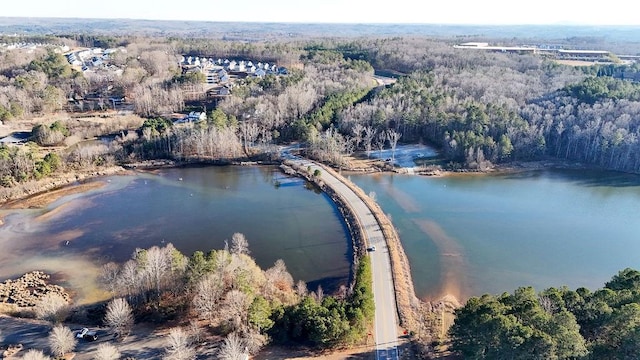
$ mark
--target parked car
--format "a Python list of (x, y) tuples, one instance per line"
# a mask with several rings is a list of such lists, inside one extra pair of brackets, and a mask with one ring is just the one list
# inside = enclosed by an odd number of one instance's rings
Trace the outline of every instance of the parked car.
[(76, 338), (83, 339), (89, 341), (96, 341), (98, 338), (96, 332), (97, 331), (92, 331), (87, 328), (83, 328), (81, 329), (76, 331)]
[(376, 251), (376, 248), (374, 244), (373, 246), (372, 246), (368, 248), (366, 249), (371, 252)]

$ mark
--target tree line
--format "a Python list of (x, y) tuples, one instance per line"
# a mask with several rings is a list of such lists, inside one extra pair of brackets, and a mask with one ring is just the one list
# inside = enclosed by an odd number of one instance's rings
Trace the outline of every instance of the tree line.
[(610, 77), (606, 74), (633, 72), (637, 66), (617, 66), (610, 69), (600, 64), (585, 70), (562, 65), (533, 55), (491, 53), (454, 49), (446, 43), (421, 39), (379, 39), (356, 41), (334, 47), (370, 61), (375, 67), (403, 71), (408, 74), (389, 88), (375, 94), (372, 99), (344, 109), (337, 118), (342, 133), (349, 134), (355, 125), (372, 126), (379, 130), (393, 129), (403, 135), (403, 141), (410, 142), (426, 141), (442, 149), (442, 155), (454, 167), (482, 168), (495, 163), (517, 160), (534, 160), (550, 157), (581, 161), (611, 169), (638, 172), (640, 149), (638, 127), (639, 85), (634, 82)]
[[(72, 70), (63, 57), (50, 51), (15, 57), (13, 52), (4, 52), (5, 61), (1, 66), (0, 116), (5, 120), (56, 111), (70, 98), (109, 88), (112, 93), (129, 94), (137, 113), (150, 121), (137, 131), (122, 131), (114, 143), (87, 151), (76, 151), (70, 159), (80, 164), (124, 162), (153, 158), (193, 159), (230, 159), (262, 153), (273, 157), (275, 142), (307, 141), (309, 156), (338, 165), (353, 152), (395, 147), (400, 139), (406, 143), (426, 142), (439, 148), (448, 168), (484, 169), (501, 162), (555, 158), (579, 161), (611, 169), (640, 172), (640, 153), (638, 117), (640, 110), (640, 90), (637, 84), (610, 76), (636, 71), (637, 66), (603, 65), (582, 69), (562, 65), (535, 55), (492, 53), (455, 49), (445, 41), (422, 38), (398, 38), (325, 39), (267, 44), (239, 44), (217, 40), (154, 39), (145, 43), (139, 38), (105, 39), (126, 49), (111, 54), (111, 61), (125, 69), (121, 76), (109, 79), (97, 73), (85, 75)], [(160, 128), (150, 123), (167, 114), (185, 107), (181, 86), (188, 82), (177, 66), (179, 52), (264, 57), (295, 56), (302, 67), (285, 76), (272, 76), (239, 82), (231, 94), (209, 111), (207, 123), (173, 128), (165, 117)], [(60, 129), (48, 124), (36, 128), (36, 143), (46, 146), (58, 144), (67, 137)], [(403, 74), (396, 83), (378, 91), (372, 91), (373, 67)], [(35, 158), (26, 169), (2, 174), (5, 185), (37, 177)]]
[(573, 290), (566, 288), (550, 288), (538, 293), (531, 287), (519, 288), (513, 294), (485, 295), (469, 299), (464, 306), (456, 310), (456, 319), (449, 332), (451, 339), (451, 349), (468, 359), (637, 359), (640, 355), (640, 271), (628, 268), (615, 275), (602, 289), (594, 291), (584, 288)]

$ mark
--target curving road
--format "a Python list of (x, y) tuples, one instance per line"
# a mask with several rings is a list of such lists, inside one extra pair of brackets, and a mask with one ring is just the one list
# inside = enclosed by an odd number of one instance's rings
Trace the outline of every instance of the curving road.
[(398, 325), (395, 295), (388, 248), (381, 229), (376, 219), (363, 200), (339, 179), (314, 162), (298, 158), (288, 157), (305, 168), (311, 167), (311, 173), (317, 169), (321, 171), (321, 179), (338, 194), (350, 205), (359, 221), (369, 245), (375, 247), (375, 251), (370, 251), (369, 255), (371, 259), (375, 308), (375, 331), (373, 335), (375, 339), (376, 360), (399, 359), (397, 344), (398, 338)]

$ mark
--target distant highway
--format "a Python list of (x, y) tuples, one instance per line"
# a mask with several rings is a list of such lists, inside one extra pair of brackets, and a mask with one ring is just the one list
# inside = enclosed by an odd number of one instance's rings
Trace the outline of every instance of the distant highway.
[(370, 251), (369, 255), (371, 259), (375, 308), (375, 331), (373, 335), (375, 339), (376, 360), (394, 360), (399, 359), (398, 348), (398, 325), (396, 301), (388, 248), (379, 224), (363, 200), (339, 179), (316, 163), (308, 160), (288, 155), (286, 157), (304, 168), (311, 167), (311, 171), (320, 170), (322, 180), (346, 201), (354, 211), (370, 247), (375, 245), (375, 251)]

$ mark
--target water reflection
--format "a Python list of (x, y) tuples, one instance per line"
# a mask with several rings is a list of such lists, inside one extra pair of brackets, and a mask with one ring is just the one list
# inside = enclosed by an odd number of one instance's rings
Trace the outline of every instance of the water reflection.
[[(165, 169), (153, 174), (142, 173), (134, 176), (117, 176), (101, 179), (108, 185), (97, 191), (62, 199), (41, 211), (13, 211), (5, 217), (6, 225), (0, 228), (0, 245), (6, 250), (0, 256), (0, 278), (12, 277), (21, 272), (36, 269), (66, 273), (75, 268), (71, 273), (97, 273), (97, 269), (106, 261), (125, 261), (136, 249), (171, 243), (188, 256), (197, 250), (221, 249), (234, 232), (243, 232), (249, 241), (251, 253), (261, 267), (266, 268), (282, 258), (295, 279), (322, 285), (327, 292), (347, 282), (350, 269), (351, 252), (345, 225), (337, 209), (327, 196), (322, 193), (307, 190), (306, 183), (298, 179), (285, 179), (274, 167), (203, 167), (196, 168)], [(69, 276), (70, 283), (75, 287), (80, 286), (80, 279)], [(274, 188), (275, 178), (287, 185)]]
[(544, 177), (558, 179), (565, 181), (572, 182), (578, 185), (593, 187), (640, 187), (640, 175), (618, 172), (605, 171), (594, 169), (552, 169), (550, 170), (538, 170), (519, 172), (503, 175), (502, 176), (509, 179), (523, 179), (539, 177)]
[(561, 286), (598, 288), (624, 267), (637, 267), (640, 262), (640, 221), (636, 220), (640, 209), (640, 176), (611, 172), (571, 170), (537, 170), (503, 175), (460, 175), (440, 178), (390, 174), (365, 175), (352, 173), (350, 178), (367, 193), (373, 191), (385, 212), (390, 214), (398, 230), (410, 262), (417, 293), (423, 298), (435, 298), (453, 292), (470, 295), (511, 291), (519, 286), (531, 285), (540, 290), (552, 286)]

